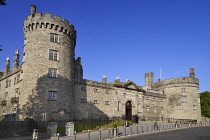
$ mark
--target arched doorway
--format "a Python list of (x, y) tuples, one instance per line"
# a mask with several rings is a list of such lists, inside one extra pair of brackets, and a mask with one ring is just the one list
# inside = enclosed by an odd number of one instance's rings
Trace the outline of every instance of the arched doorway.
[(126, 104), (125, 110), (126, 114), (126, 120), (131, 120), (132, 118), (132, 102), (131, 101), (127, 101)]

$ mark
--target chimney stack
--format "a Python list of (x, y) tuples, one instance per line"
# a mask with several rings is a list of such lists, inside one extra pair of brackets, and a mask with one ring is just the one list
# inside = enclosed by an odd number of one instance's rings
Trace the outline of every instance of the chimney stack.
[(190, 77), (191, 78), (195, 78), (194, 68), (190, 68), (189, 78)]
[(35, 14), (36, 12), (36, 6), (35, 5), (31, 5), (31, 14)]

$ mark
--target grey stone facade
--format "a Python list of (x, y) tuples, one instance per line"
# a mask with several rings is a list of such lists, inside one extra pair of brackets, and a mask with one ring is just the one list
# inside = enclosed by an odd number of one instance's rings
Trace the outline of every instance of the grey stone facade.
[(80, 57), (75, 60), (76, 31), (73, 25), (66, 20), (58, 16), (53, 16), (49, 14), (36, 13), (36, 8), (33, 4), (31, 7), (31, 13), (24, 21), (24, 47), (23, 62), (19, 66), (19, 55), (18, 50), (15, 54), (14, 64), (10, 70), (10, 60), (7, 59), (4, 71), (0, 73), (0, 112), (1, 119), (9, 120), (10, 119), (21, 120), (30, 119), (46, 121), (51, 120), (59, 120), (63, 119), (67, 120), (98, 119), (104, 117), (110, 118), (115, 117), (125, 117), (130, 120), (134, 116), (146, 119), (152, 118), (165, 118), (201, 120), (199, 92), (198, 94), (199, 85), (198, 80), (195, 76), (194, 69), (191, 68), (189, 77), (169, 79), (163, 81), (159, 79), (158, 82), (153, 82), (154, 73), (150, 72), (145, 74), (145, 86), (137, 86), (133, 81), (120, 82), (119, 77), (113, 82), (107, 84), (106, 76), (103, 77), (102, 82), (97, 82), (89, 80), (83, 79), (83, 70)]

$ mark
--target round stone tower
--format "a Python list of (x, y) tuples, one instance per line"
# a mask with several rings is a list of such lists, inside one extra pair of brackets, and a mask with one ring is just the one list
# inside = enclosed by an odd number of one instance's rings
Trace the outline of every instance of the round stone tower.
[(32, 4), (31, 9), (31, 13), (24, 21), (24, 49), (22, 69), (22, 82), (20, 104), (20, 118), (24, 119), (27, 118), (32, 118), (36, 120), (46, 120), (65, 119), (72, 120), (72, 109), (74, 86), (74, 54), (76, 42), (76, 31), (73, 25), (66, 20), (58, 16), (51, 17), (53, 16), (48, 13), (43, 14), (41, 13), (36, 13), (36, 6)]

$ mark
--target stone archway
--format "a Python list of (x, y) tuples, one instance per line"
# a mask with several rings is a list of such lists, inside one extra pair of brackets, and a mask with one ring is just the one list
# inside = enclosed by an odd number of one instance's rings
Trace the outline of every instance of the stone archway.
[(132, 118), (132, 102), (131, 101), (127, 101), (126, 103), (125, 110), (126, 116), (126, 120), (131, 120)]

